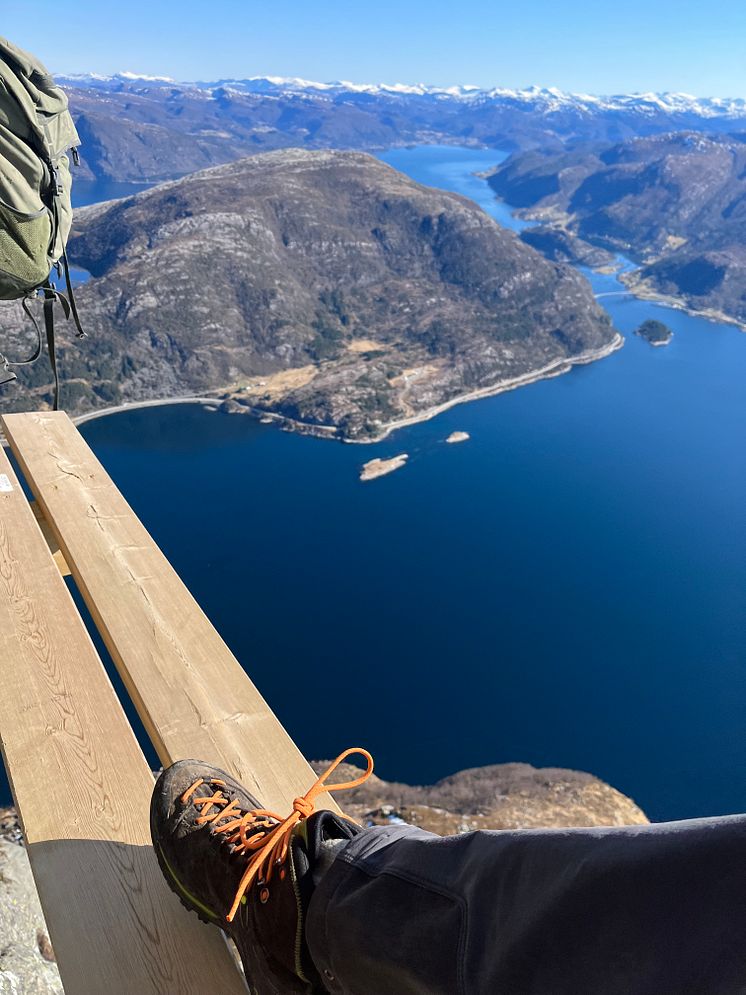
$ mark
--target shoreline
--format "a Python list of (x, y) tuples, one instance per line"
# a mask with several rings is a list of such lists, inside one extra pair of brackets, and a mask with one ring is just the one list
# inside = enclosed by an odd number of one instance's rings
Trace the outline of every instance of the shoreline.
[[(381, 426), (381, 430), (376, 436), (363, 439), (350, 439), (339, 435), (337, 426), (304, 422), (289, 418), (279, 413), (248, 407), (241, 414), (275, 423), (287, 430), (350, 444), (367, 445), (381, 442), (398, 429), (429, 420), (456, 406), (496, 395), (546, 379), (550, 379), (568, 373), (575, 366), (588, 364), (607, 357), (624, 345), (624, 338), (618, 331), (608, 344), (596, 350), (589, 350), (575, 357), (559, 359), (534, 371), (465, 393), (408, 417)], [(198, 404), (209, 407), (220, 407), (225, 398), (200, 395), (190, 395), (129, 402), (80, 414), (71, 418), (76, 427), (89, 421), (143, 408), (165, 406), (176, 404)]]
[(575, 357), (558, 360), (534, 371), (463, 394), (404, 419), (400, 419), (382, 426), (381, 434), (369, 439), (346, 439), (343, 441), (355, 444), (368, 444), (380, 442), (397, 429), (402, 428), (428, 420), (458, 405), (493, 396), (537, 382), (567, 374), (575, 365), (586, 365), (606, 357), (624, 346), (625, 339), (620, 333), (616, 332), (614, 338), (605, 346), (596, 350), (589, 350)]
[(175, 404), (181, 404), (194, 403), (206, 406), (218, 406), (223, 402), (219, 398), (191, 395), (193, 396), (179, 396), (171, 398), (162, 398), (129, 402), (119, 405), (95, 410), (71, 417), (71, 419), (76, 426), (92, 420), (141, 408), (154, 407)]
[[(636, 299), (662, 305), (713, 322), (731, 325), (746, 332), (746, 323), (726, 313), (713, 308), (693, 308), (681, 298), (655, 290), (636, 277), (646, 263), (640, 258), (635, 258), (632, 247), (606, 243), (602, 238), (597, 241), (588, 241), (589, 246), (611, 253), (616, 257), (616, 263), (607, 267), (593, 267), (581, 262), (569, 262), (577, 271), (585, 266), (594, 272), (614, 274), (621, 285)], [(528, 229), (544, 225), (552, 226), (568, 231), (577, 238), (577, 234), (568, 227), (572, 220), (572, 216), (564, 212), (557, 213), (550, 209), (521, 208), (515, 207), (496, 193), (495, 198), (507, 207), (512, 217), (528, 224)], [(490, 172), (481, 174), (486, 181)]]
[[(352, 439), (338, 435), (338, 426), (303, 422), (269, 410), (247, 407), (242, 413), (297, 433), (351, 444), (366, 445), (381, 442), (398, 429), (429, 420), (457, 405), (479, 400), (567, 373), (576, 365), (585, 365), (607, 357), (624, 345), (624, 337), (617, 332), (615, 338), (606, 346), (597, 350), (590, 350), (571, 359), (563, 359), (526, 374), (463, 394), (411, 416), (384, 425), (376, 436), (363, 439)], [(178, 404), (198, 404), (209, 407), (220, 407), (226, 398), (201, 395), (189, 395), (128, 402), (71, 416), (71, 420), (77, 426), (89, 421), (137, 409)], [(733, 326), (746, 333), (746, 324), (726, 314), (706, 309), (691, 308), (680, 299), (637, 286), (622, 279), (625, 274), (621, 274), (620, 280), (628, 293), (636, 299), (668, 307), (705, 320)], [(670, 343), (651, 343), (656, 346)]]
[(633, 282), (634, 272), (633, 270), (625, 280), (626, 273), (620, 274), (619, 281), (635, 299), (657, 304), (686, 313), (694, 317), (702, 318), (711, 322), (730, 325), (746, 333), (746, 324), (723, 312), (708, 308), (696, 309), (686, 304), (682, 299), (665, 294), (643, 285)]
[[(139, 401), (127, 402), (123, 404), (95, 410), (76, 415), (69, 415), (70, 419), (76, 427), (86, 422), (136, 409), (143, 408), (165, 406), (175, 404), (199, 404), (210, 407), (218, 406), (222, 403), (221, 399), (201, 396), (179, 396), (172, 398), (162, 398)], [(0, 447), (8, 448), (9, 444), (7, 439), (0, 431)]]
[(595, 350), (589, 350), (575, 357), (559, 359), (538, 369), (455, 397), (411, 416), (382, 425), (379, 433), (375, 436), (362, 439), (339, 436), (337, 427), (333, 425), (315, 424), (292, 419), (280, 414), (254, 408), (246, 407), (245, 414), (269, 419), (299, 433), (321, 438), (331, 438), (349, 444), (364, 445), (375, 444), (384, 440), (394, 431), (429, 420), (458, 405), (493, 396), (546, 379), (550, 379), (568, 373), (575, 365), (586, 365), (604, 358), (623, 347), (625, 339), (618, 331), (607, 345)]

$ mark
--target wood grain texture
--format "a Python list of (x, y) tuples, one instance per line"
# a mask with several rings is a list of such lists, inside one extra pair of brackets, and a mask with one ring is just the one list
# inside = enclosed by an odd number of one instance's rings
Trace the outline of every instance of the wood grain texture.
[(0, 744), (27, 842), (29, 855), (67, 995), (157, 995), (211, 991), (244, 992), (245, 987), (217, 930), (207, 929), (181, 907), (162, 879), (150, 843), (147, 812), (154, 779), (4, 451), (0, 451), (0, 469), (14, 489), (0, 493)]
[[(164, 765), (183, 758), (200, 759), (228, 770), (270, 809), (289, 812), (293, 798), (307, 790), (316, 778), (306, 761), (67, 416), (51, 413), (5, 415), (2, 420), (10, 445), (55, 535), (75, 580)], [(334, 800), (328, 794), (319, 798), (319, 805), (337, 810)]]

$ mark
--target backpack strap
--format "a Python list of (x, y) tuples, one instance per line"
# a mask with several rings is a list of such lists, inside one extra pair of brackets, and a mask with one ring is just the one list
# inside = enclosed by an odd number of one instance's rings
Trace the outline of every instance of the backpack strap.
[(62, 260), (64, 273), (66, 282), (67, 296), (70, 308), (70, 313), (76, 328), (76, 334), (78, 338), (86, 338), (87, 334), (82, 327), (75, 299), (71, 277), (69, 263), (66, 249), (63, 245)]
[(29, 306), (29, 301), (34, 297), (24, 297), (21, 302), (24, 311), (34, 327), (37, 337), (37, 343), (33, 353), (28, 359), (15, 361), (10, 361), (4, 354), (0, 353), (0, 386), (17, 379), (17, 375), (12, 371), (11, 367), (26, 365), (30, 365), (38, 360), (41, 354), (42, 348), (42, 339), (41, 330), (38, 323)]
[[(48, 280), (45, 285), (41, 288), (44, 295), (43, 313), (49, 358), (54, 380), (54, 397), (53, 410), (59, 410), (60, 390), (59, 374), (56, 357), (55, 340), (54, 306), (57, 301), (61, 306), (68, 321), (73, 313), (73, 308), (69, 299)], [(81, 337), (85, 335), (78, 322), (77, 324)]]
[[(73, 301), (60, 291), (48, 280), (40, 289), (43, 295), (43, 317), (48, 353), (54, 380), (54, 395), (53, 410), (59, 410), (60, 392), (59, 370), (57, 364), (55, 342), (55, 322), (54, 309), (55, 301), (60, 304), (68, 321), (72, 316), (78, 330), (79, 337), (83, 337), (87, 334), (82, 330)], [(28, 297), (22, 300), (22, 307), (32, 323), (37, 334), (37, 344), (32, 355), (28, 359), (11, 362), (0, 352), (0, 386), (18, 378), (10, 367), (33, 364), (39, 359), (42, 349), (42, 335), (40, 326), (28, 303), (34, 298)], [(68, 279), (68, 287), (72, 290), (69, 280), (69, 270), (66, 266), (66, 275)]]
[(54, 380), (54, 392), (53, 411), (59, 410), (60, 390), (59, 374), (56, 359), (54, 323), (54, 307), (56, 292), (49, 283), (43, 288), (44, 296), (43, 312), (49, 358)]

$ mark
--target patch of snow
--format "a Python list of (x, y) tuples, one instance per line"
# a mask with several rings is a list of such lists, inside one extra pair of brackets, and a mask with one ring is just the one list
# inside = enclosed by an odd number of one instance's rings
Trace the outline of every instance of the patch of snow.
[(116, 78), (134, 81), (161, 82), (168, 83), (176, 83), (177, 81), (171, 77), (167, 76), (155, 76), (139, 74), (127, 71), (116, 73)]

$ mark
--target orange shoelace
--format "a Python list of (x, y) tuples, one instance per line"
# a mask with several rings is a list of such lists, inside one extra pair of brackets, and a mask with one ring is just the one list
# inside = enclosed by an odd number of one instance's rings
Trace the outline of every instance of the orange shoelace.
[[(265, 903), (269, 897), (268, 886), (276, 867), (280, 868), (281, 880), (286, 875), (284, 866), (289, 852), (292, 833), (297, 823), (310, 817), (315, 811), (315, 800), (323, 791), (332, 792), (352, 789), (364, 783), (373, 772), (373, 758), (367, 750), (360, 748), (350, 748), (341, 754), (316, 781), (306, 794), (294, 800), (292, 813), (285, 818), (264, 808), (243, 812), (235, 799), (231, 802), (223, 793), (226, 783), (219, 779), (209, 779), (215, 790), (211, 796), (194, 798), (195, 791), (206, 781), (199, 779), (180, 797), (183, 805), (192, 800), (194, 805), (202, 809), (197, 824), (212, 824), (214, 833), (225, 834), (227, 842), (235, 846), (234, 853), (252, 854), (240, 882), (231, 909), (225, 918), (231, 923), (244, 897), (255, 882), (261, 887), (260, 900)], [(367, 770), (359, 777), (351, 781), (328, 785), (327, 781), (340, 764), (356, 753), (366, 758)], [(215, 805), (217, 812), (210, 812)]]

